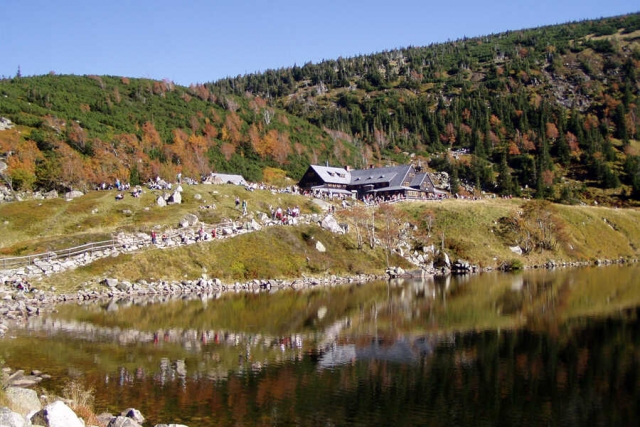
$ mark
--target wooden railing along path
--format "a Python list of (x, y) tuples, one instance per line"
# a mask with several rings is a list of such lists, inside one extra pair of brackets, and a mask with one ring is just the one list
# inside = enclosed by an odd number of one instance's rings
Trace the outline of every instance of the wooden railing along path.
[(63, 259), (86, 253), (91, 253), (95, 251), (115, 248), (117, 244), (116, 240), (113, 239), (99, 242), (93, 242), (74, 247), (23, 256), (16, 257), (0, 258), (0, 269), (4, 270), (8, 269), (17, 268), (30, 265), (39, 260)]
[[(103, 241), (87, 243), (79, 246), (29, 255), (14, 257), (0, 258), (0, 270), (6, 270), (18, 268), (31, 265), (38, 261), (49, 261), (55, 259), (64, 259), (87, 253), (91, 253), (108, 249), (114, 249), (123, 243), (115, 239), (111, 239)], [(205, 230), (209, 231), (214, 228), (218, 229), (235, 226), (234, 222), (224, 222), (217, 225), (208, 225), (203, 223), (199, 223)], [(127, 244), (134, 245), (145, 245), (151, 243), (150, 239), (132, 239), (127, 241)], [(184, 230), (177, 230), (169, 233), (164, 232), (167, 239), (172, 239), (177, 237), (184, 233)], [(157, 238), (159, 244), (162, 242), (160, 234)]]

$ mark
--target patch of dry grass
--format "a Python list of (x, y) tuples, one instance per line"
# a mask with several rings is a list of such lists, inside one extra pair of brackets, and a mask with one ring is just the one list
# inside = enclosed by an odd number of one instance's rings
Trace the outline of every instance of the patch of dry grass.
[[(241, 212), (235, 208), (235, 196), (247, 201), (249, 212), (259, 212), (270, 213), (270, 208), (299, 206), (303, 212), (310, 212), (313, 208), (308, 199), (297, 195), (258, 190), (249, 192), (244, 187), (231, 185), (196, 185), (183, 187), (182, 203), (163, 207), (157, 206), (156, 199), (165, 192), (146, 189), (140, 198), (133, 198), (127, 192), (123, 201), (115, 201), (116, 191), (92, 191), (81, 197), (68, 201), (62, 198), (47, 200), (33, 200), (0, 204), (0, 253), (5, 256), (32, 254), (67, 247), (71, 236), (108, 236), (119, 231), (133, 232), (138, 231), (147, 232), (153, 227), (167, 228), (176, 227), (185, 214), (194, 213), (205, 223), (217, 223), (241, 217)], [(199, 209), (213, 204), (216, 209)]]
[(74, 411), (76, 415), (84, 420), (86, 425), (99, 425), (99, 421), (93, 409), (94, 401), (94, 390), (91, 388), (87, 388), (80, 382), (74, 379), (67, 382), (62, 389), (62, 397), (70, 402), (70, 408)]

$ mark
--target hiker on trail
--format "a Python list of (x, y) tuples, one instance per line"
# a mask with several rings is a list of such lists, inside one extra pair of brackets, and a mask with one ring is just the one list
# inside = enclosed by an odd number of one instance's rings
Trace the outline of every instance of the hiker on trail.
[(247, 202), (248, 201), (244, 200), (242, 202), (242, 207), (243, 215), (246, 215), (247, 213)]
[(152, 244), (156, 244), (157, 242), (157, 236), (155, 230), (151, 232), (151, 236)]
[(237, 210), (238, 209), (240, 204), (240, 200), (238, 196), (236, 196), (235, 201), (235, 205)]

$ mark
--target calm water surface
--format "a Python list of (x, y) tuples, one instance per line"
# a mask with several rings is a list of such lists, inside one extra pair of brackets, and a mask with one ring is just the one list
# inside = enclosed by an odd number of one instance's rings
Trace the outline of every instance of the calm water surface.
[(0, 356), (12, 368), (41, 370), (54, 376), (44, 387), (58, 392), (71, 378), (94, 389), (96, 410), (116, 413), (133, 406), (147, 417), (146, 425), (174, 422), (194, 426), (257, 425), (350, 425), (640, 425), (640, 266), (616, 266), (554, 271), (530, 271), (520, 274), (484, 274), (479, 276), (418, 281), (401, 281), (273, 293), (208, 295), (187, 299), (110, 301), (103, 304), (61, 306), (56, 314), (31, 320), (12, 331), (12, 337), (0, 341)]

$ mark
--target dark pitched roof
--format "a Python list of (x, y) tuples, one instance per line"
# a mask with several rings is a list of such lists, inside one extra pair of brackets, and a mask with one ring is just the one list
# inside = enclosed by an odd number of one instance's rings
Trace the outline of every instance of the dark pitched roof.
[(326, 183), (344, 184), (345, 185), (349, 184), (351, 180), (351, 173), (343, 168), (324, 166), (315, 165), (311, 165), (310, 168), (314, 170), (319, 177)]
[(351, 171), (351, 185), (361, 185), (381, 183), (388, 183), (389, 186), (401, 186), (405, 180), (405, 178), (413, 168), (409, 165), (400, 165), (402, 166), (375, 168), (356, 170)]

